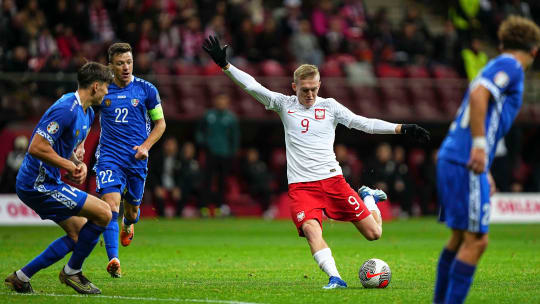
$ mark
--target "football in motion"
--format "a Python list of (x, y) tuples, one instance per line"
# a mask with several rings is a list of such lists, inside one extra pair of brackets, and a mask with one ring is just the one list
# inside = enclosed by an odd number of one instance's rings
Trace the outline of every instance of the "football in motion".
[(390, 268), (387, 263), (379, 259), (373, 258), (364, 262), (360, 268), (359, 273), (359, 278), (362, 284), (366, 288), (386, 288), (389, 284), (391, 280), (391, 272)]

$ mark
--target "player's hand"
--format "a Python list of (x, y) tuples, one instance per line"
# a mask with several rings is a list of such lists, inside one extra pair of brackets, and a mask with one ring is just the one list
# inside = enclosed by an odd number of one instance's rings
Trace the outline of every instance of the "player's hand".
[(80, 145), (76, 148), (75, 152), (75, 156), (79, 161), (83, 161), (85, 153), (84, 145)]
[(467, 165), (467, 168), (471, 170), (476, 174), (480, 174), (486, 170), (486, 167), (487, 159), (485, 150), (482, 148), (474, 148), (474, 146), (471, 150), (470, 157), (469, 161)]
[(87, 167), (85, 163), (79, 163), (72, 172), (69, 172), (66, 176), (68, 179), (78, 184), (82, 184), (85, 180), (87, 175)]
[(143, 160), (147, 159), (149, 154), (148, 149), (147, 149), (142, 146), (134, 146), (133, 149), (137, 151), (135, 155), (135, 158), (139, 160)]
[(214, 36), (209, 36), (204, 42), (202, 48), (206, 51), (216, 64), (222, 68), (225, 68), (228, 64), (226, 57), (226, 50), (229, 45), (225, 45), (222, 49), (218, 38)]
[(401, 127), (401, 134), (414, 138), (416, 140), (421, 143), (425, 143), (429, 141), (430, 141), (430, 132), (416, 124), (402, 124)]

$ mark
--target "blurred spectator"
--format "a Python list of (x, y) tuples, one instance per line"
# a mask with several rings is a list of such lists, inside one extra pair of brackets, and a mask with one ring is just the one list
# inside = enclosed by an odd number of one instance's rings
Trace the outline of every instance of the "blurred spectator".
[(395, 43), (396, 59), (399, 62), (410, 64), (422, 64), (426, 63), (426, 58), (427, 52), (426, 45), (429, 43), (425, 39), (422, 34), (419, 33), (415, 24), (413, 23), (405, 23), (403, 26), (403, 30), (401, 34), (397, 36)]
[(142, 21), (140, 32), (137, 43), (136, 49), (138, 53), (151, 53), (155, 50), (156, 44), (156, 40), (155, 33), (153, 30), (153, 22), (151, 18), (147, 18)]
[(282, 38), (279, 31), (277, 31), (275, 19), (271, 18), (267, 18), (264, 23), (264, 27), (262, 32), (256, 36), (257, 59), (260, 60), (272, 59), (281, 62), (285, 62), (286, 58), (283, 51)]
[(402, 27), (406, 24), (410, 23), (414, 24), (416, 28), (419, 35), (421, 35), (424, 41), (431, 41), (432, 37), (431, 33), (423, 18), (419, 9), (415, 6), (410, 6), (406, 8), (404, 17), (402, 21)]
[(30, 35), (37, 35), (42, 27), (46, 25), (46, 21), (45, 16), (43, 12), (40, 8), (37, 0), (31, 0), (27, 2), (26, 7), (21, 11), (21, 15), (25, 29), (26, 33)]
[(467, 77), (469, 81), (472, 81), (483, 67), (487, 64), (488, 60), (487, 54), (482, 50), (483, 48), (482, 41), (478, 37), (474, 37), (471, 41), (469, 48), (463, 49), (461, 53), (463, 62), (463, 68)]
[(260, 205), (264, 213), (265, 218), (271, 218), (274, 216), (270, 213), (269, 206), (270, 208), (271, 188), (271, 180), (272, 178), (267, 166), (264, 162), (259, 159), (259, 151), (255, 148), (249, 148), (246, 153), (245, 164), (243, 167), (243, 175), (247, 183), (249, 193)]
[(335, 147), (335, 151), (336, 159), (342, 169), (342, 173), (344, 177), (348, 184), (352, 187), (357, 187), (356, 178), (353, 174), (354, 174), (353, 168), (350, 163), (349, 154), (348, 150), (346, 146), (342, 144), (337, 144)]
[(459, 66), (460, 58), (459, 51), (460, 53), (460, 44), (457, 33), (455, 30), (453, 23), (448, 19), (445, 23), (443, 32), (439, 35), (435, 37), (434, 42), (434, 46), (433, 59), (438, 62), (444, 64), (456, 67)]
[(11, 58), (9, 56), (4, 70), (4, 71), (9, 72), (23, 72), (28, 70), (28, 53), (27, 49), (23, 46), (16, 46), (13, 51), (12, 54), (13, 54)]
[(330, 20), (334, 10), (334, 3), (330, 0), (322, 0), (317, 2), (317, 6), (313, 9), (311, 17), (312, 27), (313, 34), (318, 37), (323, 37), (327, 32), (329, 28)]
[(339, 13), (343, 20), (345, 24), (345, 28), (344, 32), (348, 40), (352, 40), (365, 39), (365, 33), (368, 28), (368, 18), (367, 9), (363, 0), (344, 0), (341, 8)]
[(306, 19), (306, 17), (303, 13), (301, 9), (302, 0), (284, 0), (285, 9), (276, 9), (274, 16), (278, 21), (278, 31), (284, 38), (287, 42), (293, 34), (300, 31), (300, 24), (302, 20)]
[(112, 27), (111, 22), (108, 11), (103, 4), (103, 0), (92, 0), (89, 7), (90, 27), (91, 31), (93, 35), (93, 39), (97, 41), (107, 43), (111, 41), (115, 38), (115, 34)]
[(300, 24), (300, 30), (292, 36), (290, 43), (291, 52), (294, 56), (297, 63), (305, 63), (312, 64), (318, 66), (322, 65), (323, 59), (323, 53), (320, 48), (317, 39), (311, 31), (311, 27), (309, 21), (303, 20)]
[(7, 157), (4, 169), (0, 178), (0, 193), (15, 193), (15, 189), (16, 177), (19, 169), (24, 159), (28, 145), (28, 139), (25, 135), (21, 135), (16, 137), (14, 141), (14, 149), (10, 151)]
[(480, 0), (451, 0), (452, 4), (449, 10), (449, 19), (453, 22), (458, 34), (461, 41), (470, 41), (471, 34), (480, 30), (481, 24), (478, 18), (480, 10)]
[(215, 16), (214, 16), (206, 27), (204, 33), (204, 37), (215, 36), (216, 38), (217, 36), (220, 41), (225, 41), (228, 39), (227, 34), (227, 30), (225, 22), (225, 17), (222, 15), (217, 15)]
[(326, 56), (343, 54), (349, 52), (349, 44), (347, 39), (344, 33), (344, 24), (341, 18), (337, 16), (331, 18), (329, 22), (329, 26), (328, 30), (322, 38), (322, 43), (324, 52)]
[(402, 213), (401, 216), (406, 217), (412, 216), (413, 214), (412, 204), (414, 191), (414, 185), (411, 178), (408, 166), (406, 162), (406, 156), (405, 149), (401, 146), (395, 146), (393, 152), (393, 160), (395, 165), (393, 174), (392, 175), (392, 183), (389, 195), (391, 200), (399, 203), (401, 208)]
[[(214, 108), (207, 111), (202, 119), (199, 123), (196, 133), (196, 137), (198, 144), (206, 150), (205, 180), (204, 184), (209, 188), (203, 192), (203, 198), (201, 205), (204, 209), (211, 202), (215, 202), (224, 216), (230, 214), (230, 209), (224, 200), (226, 179), (229, 174), (232, 162), (238, 150), (240, 133), (237, 118), (229, 109), (230, 97), (226, 94), (221, 94), (214, 97)], [(217, 193), (213, 191), (214, 179), (217, 176)], [(202, 210), (203, 215), (207, 214), (207, 209)]]
[(43, 28), (41, 31), (37, 41), (38, 43), (38, 56), (42, 58), (47, 58), (52, 55), (58, 54), (58, 49), (56, 41), (51, 34), (50, 30), (47, 28)]
[(176, 138), (172, 137), (168, 137), (163, 142), (161, 151), (156, 155), (150, 158), (148, 186), (152, 191), (154, 197), (156, 209), (158, 216), (165, 216), (165, 202), (169, 199), (173, 201), (178, 208), (180, 205), (181, 194), (180, 185), (182, 165), (178, 151), (178, 143)]
[(182, 148), (181, 159), (180, 182), (181, 198), (176, 210), (176, 215), (181, 217), (182, 210), (190, 200), (200, 200), (201, 193), (202, 189), (201, 188), (203, 179), (203, 175), (199, 163), (195, 158), (196, 154), (195, 145), (191, 142), (185, 142)]
[[(395, 168), (395, 164), (392, 160), (392, 151), (391, 147), (388, 143), (384, 142), (377, 146), (375, 158), (373, 161), (368, 162), (364, 171), (362, 179), (364, 185), (374, 188), (380, 189), (384, 191), (389, 195), (391, 194), (392, 179)], [(392, 201), (393, 197), (389, 197), (390, 201)]]
[(520, 0), (510, 0), (505, 2), (504, 9), (504, 13), (506, 17), (512, 15), (518, 15), (527, 18), (532, 19), (531, 10), (528, 3)]
[(175, 24), (172, 24), (172, 20), (169, 14), (161, 14), (159, 20), (158, 48), (158, 56), (162, 58), (169, 59), (174, 59), (178, 58), (181, 41), (181, 35), (179, 26)]
[(196, 16), (192, 16), (187, 20), (186, 27), (182, 32), (181, 40), (182, 54), (182, 59), (190, 63), (200, 63), (201, 61), (202, 44), (204, 39), (203, 34), (201, 28), (200, 20)]
[(81, 50), (81, 46), (77, 38), (73, 33), (72, 27), (65, 27), (61, 24), (56, 25), (56, 41), (60, 55), (64, 58), (70, 59), (74, 54)]
[(250, 61), (254, 61), (258, 59), (256, 45), (256, 35), (253, 22), (252, 22), (251, 18), (244, 17), (240, 24), (238, 31), (233, 35), (234, 55), (239, 56)]

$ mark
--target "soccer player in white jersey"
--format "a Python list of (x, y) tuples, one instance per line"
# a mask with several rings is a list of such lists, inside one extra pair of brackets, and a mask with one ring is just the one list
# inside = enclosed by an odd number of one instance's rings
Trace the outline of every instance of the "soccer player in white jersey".
[(415, 124), (395, 124), (375, 119), (369, 119), (355, 114), (332, 98), (324, 98), (316, 96), (321, 84), (317, 66), (303, 64), (294, 73), (294, 81), (291, 86), (297, 95), (288, 96), (269, 90), (261, 85), (251, 76), (228, 63), (226, 59), (226, 46), (222, 48), (217, 38), (210, 36), (205, 42), (203, 48), (233, 81), (267, 108), (277, 112), (281, 119), (285, 130), (285, 138), (291, 215), (300, 235), (306, 238), (314, 258), (320, 267), (329, 277), (329, 282), (324, 289), (344, 288), (348, 285), (341, 279), (331, 252), (322, 235), (322, 212), (332, 219), (352, 222), (364, 237), (369, 240), (378, 240), (382, 233), (382, 221), (376, 202), (387, 198), (383, 191), (370, 189), (364, 186), (360, 190), (360, 196), (348, 185), (344, 178), (333, 149), (337, 123), (369, 133), (386, 134), (406, 134), (420, 141), (429, 141), (429, 132)]

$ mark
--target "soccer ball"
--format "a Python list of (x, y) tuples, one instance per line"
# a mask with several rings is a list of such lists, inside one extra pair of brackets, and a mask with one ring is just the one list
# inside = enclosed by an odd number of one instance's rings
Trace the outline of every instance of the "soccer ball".
[(364, 262), (359, 271), (359, 278), (362, 284), (366, 288), (386, 288), (389, 284), (391, 280), (391, 271), (387, 263), (379, 259), (373, 258)]

